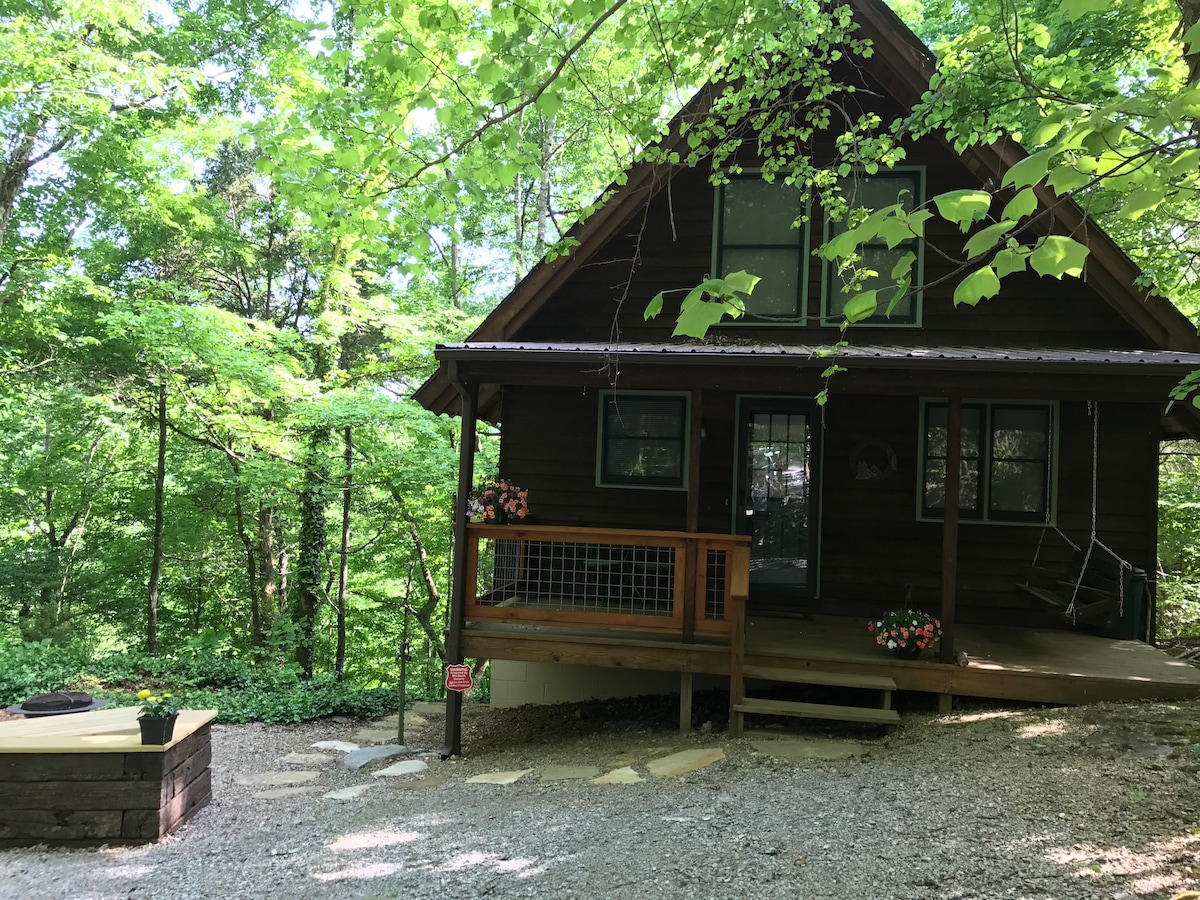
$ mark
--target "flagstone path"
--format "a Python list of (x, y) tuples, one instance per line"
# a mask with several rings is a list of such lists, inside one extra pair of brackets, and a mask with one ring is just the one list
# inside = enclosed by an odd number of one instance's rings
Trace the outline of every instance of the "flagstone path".
[[(279, 800), (317, 793), (322, 800), (346, 802), (392, 790), (431, 790), (448, 783), (452, 777), (446, 772), (431, 775), (427, 759), (439, 756), (434, 752), (397, 744), (397, 717), (392, 716), (373, 722), (353, 733), (354, 741), (324, 740), (311, 743), (312, 752), (291, 752), (277, 760), (278, 769), (238, 776), (236, 784), (265, 788), (251, 795), (258, 800)], [(612, 768), (586, 763), (562, 764), (553, 762), (542, 766), (484, 772), (462, 777), (461, 783), (501, 787), (527, 781), (546, 783), (586, 781), (599, 785), (630, 785), (653, 779), (673, 779), (724, 761), (726, 753), (719, 747), (700, 747), (680, 750), (671, 745), (656, 745), (629, 751), (607, 760)], [(867, 747), (859, 743), (811, 738), (770, 738), (751, 741), (751, 746), (762, 755), (792, 760), (841, 759), (865, 754)], [(328, 783), (337, 769), (367, 780), (330, 790)], [(404, 725), (416, 728), (428, 725), (428, 720), (418, 714), (406, 714)], [(374, 768), (374, 764), (389, 762), (384, 768)], [(309, 783), (324, 781), (326, 786)]]

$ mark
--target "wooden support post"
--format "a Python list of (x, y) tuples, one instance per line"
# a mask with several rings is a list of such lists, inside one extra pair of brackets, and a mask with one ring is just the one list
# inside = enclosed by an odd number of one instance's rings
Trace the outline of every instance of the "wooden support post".
[(943, 634), (940, 643), (940, 660), (944, 663), (955, 663), (955, 617), (957, 578), (959, 505), (961, 470), (962, 398), (958, 394), (948, 397), (947, 412), (947, 433), (945, 495), (943, 529), (941, 618)]
[(693, 389), (691, 393), (690, 408), (690, 427), (689, 446), (688, 489), (685, 530), (690, 533), (699, 532), (699, 510), (702, 432), (703, 428), (702, 414), (703, 406), (703, 391)]
[[(468, 590), (475, 591), (473, 578), (468, 584), (468, 550), (467, 519), (465, 514), (466, 500), (473, 486), (475, 447), (477, 438), (476, 421), (478, 385), (464, 383), (460, 378), (456, 363), (450, 360), (447, 364), (448, 378), (458, 391), (462, 400), (460, 450), (456, 508), (454, 512), (454, 548), (450, 616), (446, 641), (446, 664), (462, 664), (462, 632), (465, 625), (466, 596)], [(441, 753), (443, 759), (461, 754), (462, 692), (448, 691), (446, 704), (445, 744)]]
[(943, 693), (938, 695), (938, 714), (942, 716), (949, 715), (953, 710), (953, 695), (948, 693)]
[(693, 675), (692, 671), (683, 671), (680, 675), (680, 733), (684, 735), (691, 733)]
[(681, 554), (684, 574), (683, 599), (682, 640), (685, 643), (693, 643), (695, 638), (698, 575), (697, 570), (700, 552), (695, 539), (687, 539), (682, 552), (676, 550), (677, 561)]
[(727, 577), (730, 587), (728, 602), (732, 628), (730, 667), (730, 717), (729, 736), (735, 738), (742, 737), (744, 715), (735, 708), (745, 700), (744, 674), (746, 631), (746, 609), (749, 586), (749, 559), (750, 551), (748, 546), (738, 546), (728, 551)]

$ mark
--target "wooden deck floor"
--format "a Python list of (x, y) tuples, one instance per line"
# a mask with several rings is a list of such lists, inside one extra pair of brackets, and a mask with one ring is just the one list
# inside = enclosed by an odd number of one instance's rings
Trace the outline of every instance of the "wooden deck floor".
[[(746, 664), (804, 670), (890, 676), (899, 689), (953, 695), (1067, 704), (1136, 699), (1183, 699), (1200, 697), (1200, 670), (1141, 642), (1108, 639), (1071, 631), (968, 626), (959, 625), (956, 649), (967, 653), (968, 666), (946, 665), (933, 658), (902, 662), (872, 641), (862, 620), (832, 617), (803, 620), (751, 616), (747, 626)], [(708, 639), (687, 645), (661, 635), (474, 622), (463, 635), (466, 656), (725, 675), (729, 673), (729, 645)]]
[(930, 652), (927, 659), (903, 662), (870, 641), (862, 621), (821, 616), (813, 620), (756, 618), (751, 618), (747, 627), (747, 663), (892, 676), (900, 690), (914, 690), (945, 694), (1072, 704), (1111, 700), (1200, 698), (1200, 668), (1174, 659), (1159, 650), (1138, 641), (1116, 640), (1070, 631), (969, 626), (959, 626), (956, 649), (967, 654), (968, 666), (943, 665)]

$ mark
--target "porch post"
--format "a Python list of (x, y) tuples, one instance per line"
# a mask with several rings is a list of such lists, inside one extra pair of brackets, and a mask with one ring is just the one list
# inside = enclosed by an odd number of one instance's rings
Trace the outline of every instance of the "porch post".
[[(699, 531), (698, 515), (699, 509), (701, 449), (703, 425), (702, 414), (703, 392), (697, 389), (692, 391), (690, 400), (689, 445), (687, 484), (686, 531), (693, 534)], [(697, 567), (701, 564), (696, 540), (686, 540), (683, 562), (684, 568), (683, 617), (681, 638), (684, 643), (693, 643), (695, 638), (696, 598), (698, 578)], [(680, 673), (680, 734), (690, 733), (691, 727), (693, 674), (689, 669)]]
[[(449, 624), (445, 640), (446, 664), (463, 664), (462, 633), (465, 621), (466, 593), (475, 586), (467, 584), (468, 537), (465, 504), (473, 485), (475, 448), (477, 438), (476, 421), (478, 398), (478, 384), (465, 384), (461, 378), (455, 361), (449, 361), (446, 366), (449, 379), (460, 395), (462, 405), (457, 503), (453, 520), (454, 546)], [(441, 752), (442, 759), (461, 754), (462, 691), (448, 691), (446, 701), (445, 744)]]
[(958, 547), (959, 501), (961, 477), (961, 453), (962, 397), (956, 394), (948, 397), (947, 410), (947, 431), (945, 497), (943, 527), (941, 618), (943, 634), (940, 644), (940, 660), (944, 663), (955, 663), (955, 648), (954, 643)]

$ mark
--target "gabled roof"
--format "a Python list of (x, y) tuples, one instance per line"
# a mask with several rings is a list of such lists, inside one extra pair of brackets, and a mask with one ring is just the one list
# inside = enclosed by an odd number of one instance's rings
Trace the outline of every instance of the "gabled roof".
[[(468, 344), (510, 341), (572, 275), (593, 258), (666, 184), (673, 175), (672, 167), (642, 161), (631, 167), (624, 185), (610, 187), (608, 201), (595, 213), (568, 233), (580, 244), (569, 256), (537, 264), (469, 337)], [(1071, 200), (1061, 201), (1043, 186), (1036, 189), (1041, 204), (1054, 207), (1059, 227), (1088, 245), (1090, 252), (1083, 279), (1136, 330), (1162, 350), (1200, 352), (1200, 337), (1192, 323), (1167, 299), (1150, 295), (1137, 285), (1139, 267)], [(905, 108), (912, 108), (927, 89), (935, 67), (935, 56), (882, 0), (843, 0), (852, 8), (859, 30), (856, 35), (873, 41), (874, 55), (858, 62)], [(975, 146), (960, 153), (943, 141), (983, 183), (990, 179), (998, 184), (1004, 172), (1027, 155), (1014, 141), (1004, 139), (988, 146)], [(443, 365), (413, 396), (433, 412), (457, 414), (460, 400)], [(666, 151), (679, 148), (681, 124), (704, 114), (711, 105), (713, 86), (700, 90), (675, 118), (661, 145)]]

